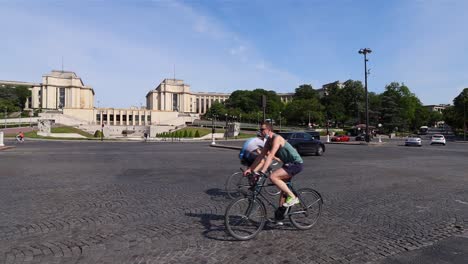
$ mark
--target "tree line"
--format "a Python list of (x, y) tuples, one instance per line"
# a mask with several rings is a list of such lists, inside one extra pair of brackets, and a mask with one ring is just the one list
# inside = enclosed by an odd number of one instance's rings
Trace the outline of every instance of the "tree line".
[[(283, 125), (298, 126), (307, 126), (309, 122), (317, 126), (323, 127), (327, 126), (343, 128), (365, 123), (365, 90), (361, 81), (349, 80), (343, 83), (336, 82), (326, 85), (320, 92), (308, 84), (301, 85), (295, 89), (292, 101), (285, 103), (281, 102), (280, 96), (275, 92), (262, 89), (256, 89), (252, 91), (244, 90), (237, 90), (223, 103), (215, 102), (204, 116), (210, 118), (214, 117), (220, 120), (224, 120), (226, 116), (242, 122), (257, 122), (263, 119), (261, 96), (267, 95), (266, 119), (274, 119), (277, 124), (280, 119)], [(413, 131), (424, 125), (430, 126), (447, 118), (440, 113), (432, 111), (423, 106), (420, 100), (404, 83), (393, 82), (385, 86), (385, 91), (379, 94), (372, 92), (368, 92), (369, 108), (369, 125), (376, 127), (381, 123), (383, 132), (404, 131)], [(460, 109), (459, 98), (454, 109)], [(450, 107), (446, 114), (454, 112)]]

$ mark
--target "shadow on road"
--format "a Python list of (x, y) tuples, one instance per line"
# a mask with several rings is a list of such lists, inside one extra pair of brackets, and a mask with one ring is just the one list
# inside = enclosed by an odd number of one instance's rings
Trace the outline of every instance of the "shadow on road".
[(212, 188), (207, 190), (206, 189), (205, 193), (211, 196), (210, 199), (216, 201), (224, 201), (231, 200), (231, 199), (228, 195), (228, 194), (224, 189), (216, 188)]
[(207, 213), (186, 213), (186, 215), (192, 217), (196, 217), (200, 219), (200, 222), (205, 229), (206, 230), (202, 232), (203, 236), (209, 239), (220, 241), (235, 241), (235, 239), (229, 236), (226, 231), (224, 224), (224, 215), (220, 215)]

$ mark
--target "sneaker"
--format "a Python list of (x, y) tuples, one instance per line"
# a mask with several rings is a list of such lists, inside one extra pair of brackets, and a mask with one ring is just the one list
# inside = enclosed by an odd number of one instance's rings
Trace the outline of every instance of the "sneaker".
[(274, 225), (278, 226), (282, 226), (284, 225), (283, 221), (274, 219), (269, 219), (269, 222)]
[(273, 222), (276, 226), (283, 226), (284, 224), (282, 221), (276, 220)]
[(289, 196), (288, 196), (285, 203), (282, 205), (285, 207), (290, 207), (294, 205), (299, 204), (299, 199), (297, 197), (293, 198)]

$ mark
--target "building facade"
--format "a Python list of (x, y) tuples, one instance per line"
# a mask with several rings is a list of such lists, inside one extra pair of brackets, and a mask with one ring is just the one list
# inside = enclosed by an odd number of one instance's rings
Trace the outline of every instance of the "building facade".
[(440, 104), (436, 105), (427, 105), (423, 106), (425, 107), (430, 111), (436, 111), (440, 113), (442, 113), (444, 109), (445, 109), (451, 105), (449, 104)]
[[(160, 124), (177, 125), (193, 120), (206, 113), (215, 102), (224, 103), (229, 97), (230, 93), (202, 92), (192, 92), (189, 85), (182, 80), (172, 79), (165, 79), (153, 89), (146, 94), (146, 107), (138, 108), (134, 107), (128, 108), (103, 108), (95, 107), (94, 102), (95, 91), (92, 87), (85, 84), (75, 72), (54, 70), (42, 76), (42, 83), (32, 83), (16, 81), (0, 81), (1, 84), (28, 86), (31, 91), (31, 97), (27, 99), (25, 110), (40, 110), (45, 114), (61, 114), (61, 120), (69, 119), (81, 124), (119, 126), (148, 126)], [(288, 103), (293, 99), (294, 93), (280, 93), (281, 102)]]

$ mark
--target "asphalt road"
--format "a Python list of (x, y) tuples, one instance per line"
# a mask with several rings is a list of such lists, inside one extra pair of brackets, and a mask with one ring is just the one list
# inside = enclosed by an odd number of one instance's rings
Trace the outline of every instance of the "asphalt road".
[[(287, 223), (281, 227), (268, 225), (255, 240), (243, 242), (235, 241), (226, 234), (223, 223), (224, 210), (229, 202), (223, 190), (225, 177), (239, 169), (236, 150), (208, 147), (209, 142), (197, 143), (85, 142), (26, 141), (12, 149), (0, 151), (0, 263), (264, 263), (465, 263), (468, 255), (468, 144), (450, 142), (445, 146), (402, 147), (400, 141), (390, 141), (386, 144), (369, 146), (328, 144), (323, 157), (305, 156), (305, 169), (295, 180), (296, 186), (311, 187), (321, 192), (324, 198), (324, 212), (318, 224), (310, 231), (298, 231)], [(242, 142), (217, 142), (239, 146)]]

